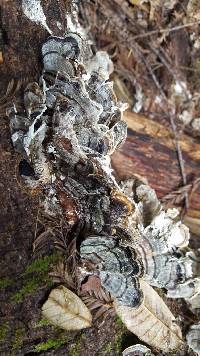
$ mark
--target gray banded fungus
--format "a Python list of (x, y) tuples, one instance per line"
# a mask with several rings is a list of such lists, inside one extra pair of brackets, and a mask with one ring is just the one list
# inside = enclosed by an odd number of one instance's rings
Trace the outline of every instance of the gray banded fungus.
[(80, 250), (81, 258), (85, 261), (87, 266), (88, 261), (95, 266), (92, 273), (95, 273), (100, 277), (102, 285), (110, 292), (113, 297), (115, 297), (120, 304), (132, 307), (138, 307), (142, 301), (142, 293), (139, 286), (138, 277), (142, 275), (142, 266), (140, 261), (133, 258), (134, 256), (128, 247), (123, 247), (115, 238), (108, 236), (89, 236), (81, 245)]
[(191, 326), (186, 336), (187, 342), (190, 348), (198, 355), (200, 355), (200, 322), (199, 324), (195, 324)]
[(122, 352), (122, 356), (154, 356), (150, 349), (145, 346), (140, 344), (136, 344), (136, 345), (131, 346), (127, 348)]
[[(109, 155), (126, 139), (126, 124), (121, 119), (121, 109), (113, 92), (112, 83), (107, 80), (112, 69), (111, 61), (105, 52), (98, 52), (94, 57), (87, 42), (78, 34), (69, 32), (64, 39), (52, 36), (47, 39), (42, 48), (44, 68), (39, 83), (30, 83), (25, 90), (24, 97), (25, 112), (19, 115), (14, 108), (9, 110), (10, 122), (13, 144), (16, 150), (20, 152), (32, 167), (35, 173), (33, 177), (26, 177), (26, 183), (33, 189), (43, 192), (43, 205), (46, 213), (56, 216), (65, 215), (67, 224), (71, 227), (78, 224), (90, 231), (98, 233), (102, 231), (108, 232), (112, 229), (111, 220), (115, 226), (118, 221), (126, 218), (128, 208), (126, 202), (115, 197), (119, 188), (111, 173)], [(123, 193), (119, 193), (127, 200)]]

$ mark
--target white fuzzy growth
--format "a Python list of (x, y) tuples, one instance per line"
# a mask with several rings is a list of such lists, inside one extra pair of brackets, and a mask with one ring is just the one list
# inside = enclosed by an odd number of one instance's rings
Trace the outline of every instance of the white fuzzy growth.
[(182, 247), (182, 248), (187, 246), (189, 242), (189, 230), (184, 224), (184, 226), (179, 222), (172, 227), (172, 228), (168, 238), (168, 246), (170, 247), (174, 247), (174, 246), (178, 247)]
[(144, 94), (143, 94), (141, 86), (137, 85), (136, 86), (136, 92), (135, 97), (136, 101), (133, 108), (133, 112), (138, 113), (140, 112), (143, 106), (144, 102)]
[(182, 95), (186, 89), (186, 84), (183, 82), (179, 82), (177, 81), (174, 86), (174, 88), (175, 94), (180, 95)]
[(41, 5), (40, 0), (22, 0), (22, 9), (26, 17), (30, 19), (32, 21), (43, 26), (51, 35), (52, 33), (46, 22), (46, 17), (44, 13), (43, 9)]
[(30, 155), (30, 146), (33, 139), (35, 139), (36, 134), (38, 137), (38, 139), (41, 143), (44, 140), (46, 131), (46, 125), (44, 122), (35, 133), (34, 131), (34, 126), (37, 120), (37, 117), (29, 128), (28, 132), (27, 133), (24, 137), (24, 148), (28, 156)]
[(192, 98), (192, 96), (190, 92), (187, 87), (187, 83), (183, 81), (176, 81), (175, 84), (172, 85), (172, 93), (175, 97), (179, 97), (181, 101), (184, 101)]
[(72, 13), (72, 15), (68, 13), (66, 16), (67, 22), (67, 33), (69, 32), (78, 33), (82, 38), (86, 38), (86, 34), (84, 29), (83, 28), (79, 23), (77, 17), (77, 12), (74, 10)]
[(179, 119), (186, 125), (187, 125), (191, 122), (192, 118), (192, 113), (190, 111), (186, 110), (185, 110), (179, 115)]
[(56, 153), (55, 147), (51, 145), (49, 145), (48, 148), (48, 153)]
[(97, 161), (99, 161), (101, 165), (102, 170), (105, 172), (109, 180), (110, 178), (112, 182), (113, 182), (117, 189), (121, 191), (121, 189), (117, 183), (115, 179), (115, 178), (112, 173), (113, 171), (112, 167), (111, 166), (111, 160), (109, 155), (107, 155), (105, 156), (100, 159), (97, 158)]
[(67, 21), (68, 31), (73, 32), (77, 32), (77, 24), (75, 24), (72, 20), (71, 16), (68, 14), (66, 16)]
[(59, 29), (62, 30), (62, 26), (61, 22), (57, 21), (56, 20), (56, 24)]
[(91, 75), (92, 72), (98, 72), (98, 73), (103, 80), (108, 80), (110, 75), (113, 71), (114, 67), (113, 68), (113, 64), (108, 55), (107, 52), (103, 51), (98, 51), (94, 57), (89, 61), (86, 64), (86, 71)]
[(151, 236), (151, 238), (162, 241), (162, 253), (170, 251), (175, 247), (178, 248), (186, 247), (188, 245), (190, 236), (188, 228), (179, 221), (176, 222), (175, 220), (178, 214), (178, 209), (168, 209), (167, 212), (162, 211), (156, 216), (155, 216), (150, 225), (145, 228), (143, 232), (147, 236)]
[(200, 118), (195, 118), (192, 123), (192, 126), (194, 130), (199, 131), (200, 131)]
[(162, 96), (158, 96), (158, 94), (155, 98), (155, 103), (158, 104), (162, 104), (163, 99)]

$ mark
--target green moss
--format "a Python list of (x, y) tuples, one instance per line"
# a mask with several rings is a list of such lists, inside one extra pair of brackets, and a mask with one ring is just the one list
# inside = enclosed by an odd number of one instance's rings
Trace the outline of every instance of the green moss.
[(32, 280), (27, 282), (12, 298), (13, 301), (18, 303), (22, 301), (28, 294), (30, 294), (38, 288), (40, 283), (39, 283), (38, 279), (32, 279)]
[(69, 354), (69, 356), (77, 356), (79, 354), (83, 340), (85, 339), (85, 335), (83, 333), (78, 339), (76, 343), (70, 351)]
[(15, 355), (18, 350), (22, 347), (23, 343), (23, 341), (25, 333), (25, 329), (23, 328), (18, 328), (20, 329), (16, 329), (14, 339), (12, 345), (11, 351), (11, 355)]
[(34, 352), (38, 353), (42, 351), (46, 351), (50, 349), (58, 349), (62, 346), (68, 343), (71, 339), (71, 337), (70, 336), (66, 336), (61, 338), (55, 339), (48, 339), (46, 342), (38, 344), (34, 349)]
[(116, 319), (116, 324), (121, 327), (124, 327), (124, 324), (122, 320), (118, 317)]
[(8, 279), (0, 279), (0, 289), (4, 289), (12, 284), (12, 280)]
[(8, 324), (4, 324), (0, 326), (0, 343), (4, 342), (6, 339), (8, 335), (9, 329), (9, 328)]
[(116, 352), (117, 353), (121, 354), (122, 352), (122, 346), (123, 334), (121, 333), (122, 334), (117, 335), (114, 342), (114, 348)]
[(50, 270), (53, 264), (57, 263), (59, 259), (61, 256), (57, 254), (53, 254), (53, 255), (41, 257), (36, 260), (30, 265), (26, 268), (24, 275), (25, 276), (27, 280), (24, 285), (12, 298), (13, 301), (18, 303), (22, 301), (26, 296), (32, 293), (36, 290), (41, 286), (46, 284), (48, 288), (51, 288), (53, 284), (52, 280), (49, 278), (48, 273)]
[(110, 355), (112, 353), (113, 349), (112, 343), (110, 342), (108, 342), (104, 347), (101, 353), (102, 356)]
[(51, 325), (51, 322), (50, 324), (49, 320), (42, 318), (44, 319), (42, 319), (37, 323), (37, 327), (42, 327)]
[(43, 275), (48, 273), (50, 269), (50, 268), (53, 264), (57, 263), (61, 256), (58, 255), (58, 254), (54, 254), (52, 255), (41, 257), (37, 259), (30, 265), (26, 268), (25, 275), (32, 273), (43, 274)]
[(105, 344), (100, 354), (102, 355), (100, 356), (115, 355), (121, 355), (122, 353), (122, 349), (123, 333), (120, 332), (115, 338), (113, 342), (111, 341)]

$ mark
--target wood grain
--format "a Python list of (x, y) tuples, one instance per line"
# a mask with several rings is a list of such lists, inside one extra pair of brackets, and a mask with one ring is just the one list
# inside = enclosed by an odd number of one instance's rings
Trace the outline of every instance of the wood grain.
[[(147, 178), (149, 183), (156, 191), (160, 199), (166, 195), (182, 186), (182, 180), (180, 172), (180, 168), (172, 132), (166, 127), (142, 115), (127, 111), (124, 115), (124, 119), (128, 125), (128, 136), (125, 144), (112, 156), (112, 165), (119, 180), (123, 180), (129, 178), (135, 173)], [(194, 138), (182, 133), (179, 140), (185, 164), (185, 168), (188, 184), (196, 178), (200, 176), (200, 142)], [(189, 210), (185, 218), (187, 223), (194, 233), (200, 235), (200, 185), (191, 197)]]

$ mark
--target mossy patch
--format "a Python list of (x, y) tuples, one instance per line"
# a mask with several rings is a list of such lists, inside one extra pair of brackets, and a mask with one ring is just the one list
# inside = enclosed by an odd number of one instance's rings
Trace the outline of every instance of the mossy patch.
[(113, 351), (113, 347), (111, 342), (108, 342), (104, 347), (104, 349), (102, 351), (101, 356), (111, 355), (112, 351)]
[(15, 330), (15, 334), (13, 342), (12, 341), (12, 346), (10, 355), (14, 356), (18, 350), (22, 347), (23, 343), (23, 341), (25, 333), (25, 329), (22, 327), (23, 328), (19, 328)]
[(7, 338), (9, 330), (9, 328), (8, 324), (4, 324), (0, 326), (0, 343), (6, 342), (5, 341)]
[(122, 348), (123, 334), (121, 333), (115, 337), (114, 346), (114, 350), (115, 350), (117, 354), (121, 354), (122, 352)]
[(114, 341), (115, 342), (108, 342), (104, 347), (101, 353), (101, 356), (112, 355), (121, 355), (122, 351), (122, 334), (118, 335), (117, 335)]
[(32, 280), (27, 282), (13, 297), (12, 300), (17, 303), (21, 302), (28, 294), (30, 294), (36, 290), (39, 286), (39, 281), (36, 279), (32, 279)]
[(78, 338), (76, 343), (70, 351), (69, 354), (69, 356), (78, 356), (79, 353), (81, 349), (82, 344), (85, 338), (85, 335), (84, 334), (80, 334), (82, 335)]
[(9, 286), (13, 283), (12, 280), (8, 279), (0, 279), (0, 289), (4, 289)]
[(38, 320), (37, 327), (40, 327), (51, 326), (51, 323), (48, 321), (50, 320), (48, 320), (44, 318), (42, 319), (39, 321)]
[(124, 328), (124, 324), (122, 320), (118, 317), (116, 319), (116, 324), (119, 326)]
[(117, 318), (116, 321), (117, 324), (122, 327), (118, 332), (115, 337), (114, 340), (107, 342), (102, 349), (100, 354), (101, 356), (114, 355), (121, 355), (123, 350), (123, 339), (126, 332), (126, 329), (120, 318)]
[(27, 275), (32, 273), (43, 274), (43, 275), (48, 273), (50, 269), (50, 267), (58, 262), (61, 257), (59, 254), (52, 254), (52, 255), (41, 257), (32, 262), (26, 269), (24, 275)]
[(66, 344), (70, 341), (71, 341), (72, 337), (70, 336), (65, 336), (65, 337), (54, 339), (49, 339), (45, 342), (39, 344), (35, 347), (33, 351), (37, 353), (44, 351), (46, 351), (50, 349), (58, 349), (62, 346)]
[(49, 278), (48, 274), (52, 267), (54, 265), (62, 258), (61, 255), (57, 254), (41, 257), (34, 261), (27, 267), (23, 276), (26, 280), (22, 288), (12, 297), (12, 301), (19, 303), (20, 302), (28, 295), (34, 292), (41, 286), (45, 285), (49, 288), (51, 288), (53, 283), (51, 279)]

